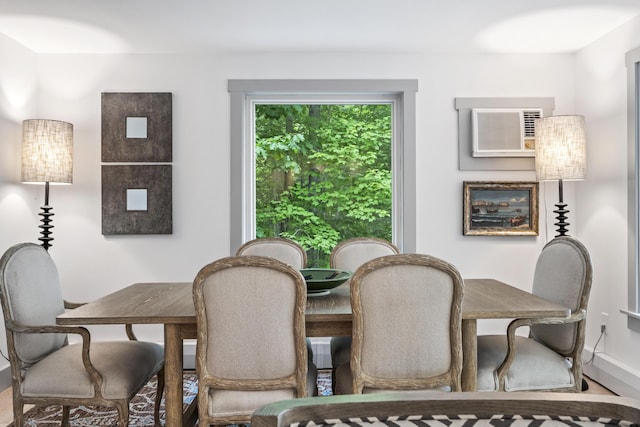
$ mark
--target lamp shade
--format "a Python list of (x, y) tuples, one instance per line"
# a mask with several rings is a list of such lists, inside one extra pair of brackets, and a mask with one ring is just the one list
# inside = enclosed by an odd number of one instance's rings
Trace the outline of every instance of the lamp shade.
[(586, 141), (584, 116), (569, 115), (565, 116), (550, 116), (535, 120), (535, 162), (537, 181), (554, 180), (573, 180), (584, 179), (586, 174)]
[(61, 121), (40, 119), (23, 120), (22, 169), (21, 181), (25, 183), (72, 183), (73, 171), (73, 124)]

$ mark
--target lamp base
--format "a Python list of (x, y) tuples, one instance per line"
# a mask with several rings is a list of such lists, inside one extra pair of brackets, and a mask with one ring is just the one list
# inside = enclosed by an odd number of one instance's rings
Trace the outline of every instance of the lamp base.
[(557, 220), (559, 221), (554, 224), (558, 227), (556, 237), (565, 236), (567, 235), (568, 230), (566, 227), (570, 224), (565, 221), (569, 218), (565, 215), (570, 211), (566, 209), (567, 204), (560, 202), (555, 205), (558, 208), (553, 212), (557, 214)]
[(55, 226), (51, 225), (53, 213), (50, 211), (54, 208), (48, 205), (46, 205), (39, 208), (43, 211), (38, 214), (42, 217), (41, 219), (42, 225), (37, 226), (41, 229), (41, 234), (42, 236), (37, 239), (42, 242), (41, 244), (48, 252), (48, 248), (52, 246), (51, 242), (54, 238), (49, 236), (52, 234), (51, 229)]

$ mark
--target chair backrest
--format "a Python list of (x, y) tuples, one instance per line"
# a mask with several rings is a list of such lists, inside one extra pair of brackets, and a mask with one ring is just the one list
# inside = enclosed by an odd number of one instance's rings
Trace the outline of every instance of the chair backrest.
[(460, 391), (462, 366), (461, 309), (463, 293), (463, 281), (458, 271), (453, 265), (432, 256), (417, 254), (395, 254), (374, 259), (364, 264), (356, 271), (351, 280), (351, 302), (353, 314), (353, 342), (351, 352), (351, 369), (353, 376), (353, 392), (357, 394), (369, 391), (401, 389), (406, 390), (448, 388), (454, 391)]
[(34, 363), (66, 344), (66, 334), (23, 334), (13, 332), (8, 326), (47, 326), (56, 324), (56, 317), (65, 311), (57, 269), (54, 262), (44, 248), (32, 243), (21, 243), (8, 249), (0, 260), (0, 293), (10, 356), (12, 365), (18, 364), (22, 366)]
[[(300, 272), (291, 266), (273, 258), (258, 256), (235, 256), (218, 260), (202, 268), (194, 280), (193, 289), (197, 326), (196, 366), (198, 371), (199, 385), (205, 394), (211, 397), (211, 405), (198, 401), (213, 412), (223, 409), (231, 413), (235, 408), (228, 397), (215, 399), (216, 393), (223, 394), (232, 390), (253, 391), (284, 390), (275, 400), (285, 398), (306, 397), (307, 353), (305, 334), (305, 323), (306, 285)], [(248, 397), (237, 399), (244, 402), (245, 411)], [(260, 403), (259, 399), (253, 398), (254, 402)]]
[[(583, 244), (574, 238), (565, 236), (555, 238), (546, 244), (537, 261), (536, 265), (532, 292), (536, 295), (570, 308), (573, 314), (582, 310), (586, 311), (592, 282), (592, 267), (589, 253)], [(531, 327), (531, 336), (559, 353), (567, 356), (573, 355), (577, 349), (581, 352), (584, 344), (585, 320), (575, 323), (552, 325), (535, 325)]]
[(268, 256), (279, 260), (297, 269), (305, 268), (307, 264), (307, 254), (303, 247), (294, 241), (283, 237), (275, 237), (271, 238), (259, 238), (251, 240), (245, 243), (237, 250), (236, 255), (241, 256), (251, 255), (258, 256)]
[(384, 239), (365, 237), (360, 237), (342, 241), (335, 246), (332, 251), (330, 257), (330, 262), (331, 268), (339, 269), (354, 272), (363, 264), (368, 261), (381, 256), (396, 254), (400, 252), (398, 248), (393, 244)]

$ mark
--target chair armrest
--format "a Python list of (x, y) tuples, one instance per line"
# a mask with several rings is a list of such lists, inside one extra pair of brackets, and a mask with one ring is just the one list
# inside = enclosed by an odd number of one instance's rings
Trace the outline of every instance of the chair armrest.
[(91, 361), (90, 356), (90, 348), (91, 338), (89, 330), (86, 327), (76, 326), (47, 325), (31, 326), (20, 325), (10, 321), (5, 327), (16, 333), (33, 334), (55, 333), (64, 334), (73, 334), (80, 335), (82, 340), (82, 362), (86, 371), (90, 377), (96, 396), (102, 396), (101, 388), (103, 381), (103, 376), (96, 368)]
[(53, 333), (62, 334), (76, 334), (81, 336), (83, 343), (86, 341), (88, 346), (90, 342), (90, 333), (85, 327), (77, 326), (53, 325), (44, 325), (30, 326), (18, 324), (8, 320), (6, 327), (15, 333), (34, 334), (45, 333), (49, 334)]
[(127, 336), (131, 341), (136, 341), (138, 340), (133, 330), (133, 325), (131, 324), (125, 324), (125, 328)]
[(586, 318), (586, 310), (582, 309), (567, 317), (561, 318), (539, 318), (535, 319), (531, 318), (525, 319), (515, 319), (508, 325), (507, 332), (507, 353), (503, 361), (496, 371), (496, 375), (499, 386), (499, 391), (504, 391), (506, 374), (509, 370), (516, 354), (516, 330), (521, 327), (542, 324), (565, 324), (578, 322)]

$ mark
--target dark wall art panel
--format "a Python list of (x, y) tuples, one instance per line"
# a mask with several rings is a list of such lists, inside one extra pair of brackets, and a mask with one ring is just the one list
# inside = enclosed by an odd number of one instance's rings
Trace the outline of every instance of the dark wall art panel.
[(172, 93), (102, 93), (101, 98), (102, 122), (102, 162), (172, 162)]
[(102, 165), (102, 235), (139, 234), (172, 234), (172, 165)]

